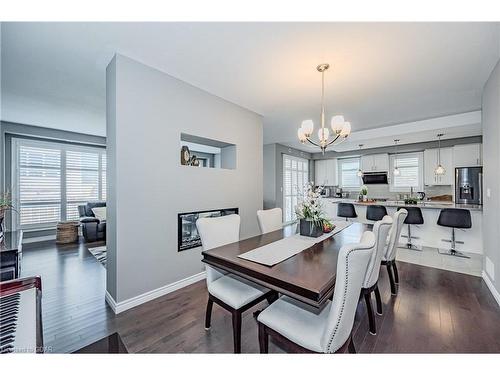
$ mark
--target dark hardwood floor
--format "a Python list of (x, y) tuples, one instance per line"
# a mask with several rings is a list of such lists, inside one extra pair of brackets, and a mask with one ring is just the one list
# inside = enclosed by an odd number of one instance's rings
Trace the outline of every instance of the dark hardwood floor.
[[(207, 298), (207, 292), (204, 280), (115, 316), (104, 300), (105, 286), (105, 269), (89, 252), (85, 244), (57, 246), (52, 242), (38, 244), (24, 245), (23, 276), (41, 274), (43, 284), (43, 317), (45, 345), (51, 347), (52, 352), (72, 352), (104, 337), (114, 332), (118, 332), (129, 352), (147, 352), (170, 353), (174, 352), (231, 353), (233, 349), (231, 315), (214, 304), (211, 331), (204, 330), (204, 317)], [(384, 314), (376, 317), (378, 335), (373, 336), (368, 333), (368, 321), (364, 303), (359, 303), (353, 333), (356, 347), (359, 353), (500, 353), (500, 310), (482, 278), (399, 262), (400, 288), (397, 297), (391, 296), (386, 270), (382, 269), (379, 284), (382, 295)], [(264, 302), (244, 314), (242, 328), (242, 352), (251, 353), (258, 352), (257, 325), (252, 315), (252, 311), (266, 307)], [(269, 352), (282, 352), (271, 342)], [(100, 243), (89, 245), (95, 247)]]

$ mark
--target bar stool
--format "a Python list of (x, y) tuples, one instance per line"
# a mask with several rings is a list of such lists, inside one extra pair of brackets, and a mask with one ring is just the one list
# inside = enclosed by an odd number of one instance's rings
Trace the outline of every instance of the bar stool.
[(401, 244), (397, 247), (404, 248), (413, 250), (422, 251), (422, 247), (412, 244), (412, 239), (419, 239), (419, 237), (415, 237), (411, 235), (411, 225), (419, 225), (424, 224), (424, 221), (421, 209), (418, 207), (398, 207), (397, 210), (404, 209), (408, 210), (408, 214), (405, 220), (404, 219), (404, 224), (408, 225), (408, 235), (400, 235), (408, 239), (406, 244)]
[(367, 208), (366, 214), (366, 218), (367, 220), (378, 221), (382, 220), (387, 214), (387, 211), (385, 206), (377, 205), (369, 205)]
[(357, 214), (354, 205), (351, 203), (346, 203), (340, 202), (342, 203), (338, 203), (337, 212), (337, 216), (340, 217), (344, 217), (348, 222), (348, 218), (357, 218)]
[(442, 239), (442, 241), (451, 243), (451, 248), (447, 250), (441, 249), (438, 250), (439, 254), (448, 255), (466, 258), (471, 258), (456, 249), (455, 244), (464, 244), (464, 241), (455, 241), (455, 228), (464, 229), (468, 229), (472, 227), (471, 216), (470, 211), (465, 209), (447, 208), (441, 210), (437, 223), (438, 225), (452, 228), (452, 235), (451, 240)]

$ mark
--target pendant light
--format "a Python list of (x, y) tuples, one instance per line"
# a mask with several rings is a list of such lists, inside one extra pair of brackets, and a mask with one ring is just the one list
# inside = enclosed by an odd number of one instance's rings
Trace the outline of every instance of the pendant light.
[(440, 144), (441, 137), (445, 134), (441, 133), (437, 135), (438, 139), (438, 164), (435, 169), (434, 172), (436, 175), (444, 175), (446, 172), (445, 168), (443, 167), (441, 163), (440, 153), (441, 149)]
[[(362, 176), (363, 178), (363, 173), (360, 167), (359, 168), (357, 172), (357, 176), (361, 178)], [(358, 145), (361, 152), (361, 148), (363, 147), (363, 144), (360, 144)]]
[(394, 166), (393, 174), (394, 176), (398, 176), (400, 175), (400, 171), (397, 165), (397, 161), (398, 161), (397, 157), (398, 153), (398, 143), (400, 140), (398, 139), (396, 139), (394, 140), (396, 148)]

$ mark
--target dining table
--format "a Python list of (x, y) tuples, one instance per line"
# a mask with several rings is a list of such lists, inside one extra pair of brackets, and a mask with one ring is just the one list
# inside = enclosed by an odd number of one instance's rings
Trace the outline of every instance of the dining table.
[(333, 294), (336, 280), (338, 254), (343, 245), (354, 243), (358, 243), (364, 231), (372, 230), (373, 225), (354, 222), (347, 227), (329, 237), (282, 261), (272, 266), (266, 265), (239, 257), (239, 255), (283, 239), (287, 237), (297, 235), (298, 231), (297, 224), (286, 225), (282, 229), (252, 237), (202, 252), (202, 261), (208, 265), (238, 276), (300, 301), (316, 308), (321, 308)]

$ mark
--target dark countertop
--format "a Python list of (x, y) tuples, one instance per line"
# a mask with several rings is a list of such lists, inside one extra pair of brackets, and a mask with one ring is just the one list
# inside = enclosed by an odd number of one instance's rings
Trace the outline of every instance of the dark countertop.
[(377, 205), (381, 205), (387, 207), (419, 207), (422, 209), (435, 209), (452, 208), (456, 208), (467, 209), (471, 211), (482, 211), (482, 205), (462, 204), (457, 204), (453, 202), (432, 202), (428, 201), (420, 202), (415, 205), (411, 204), (409, 205), (404, 203), (404, 201), (389, 200), (385, 201), (365, 202), (361, 202), (355, 199), (341, 198), (335, 198), (324, 198), (325, 200), (329, 200), (335, 203), (341, 202), (352, 203), (359, 206)]

